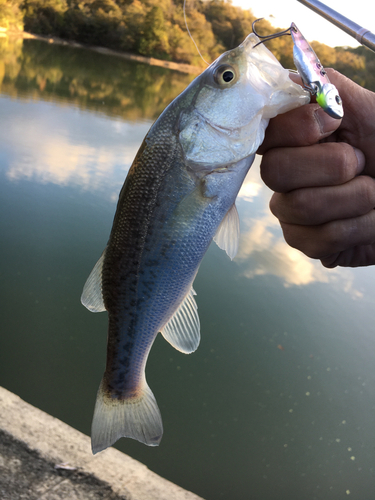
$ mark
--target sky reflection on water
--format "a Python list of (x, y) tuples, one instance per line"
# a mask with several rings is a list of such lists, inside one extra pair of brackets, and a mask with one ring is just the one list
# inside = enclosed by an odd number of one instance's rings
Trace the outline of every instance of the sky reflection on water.
[(1, 106), (8, 117), (7, 129), (2, 132), (7, 135), (2, 138), (9, 161), (6, 176), (13, 181), (29, 179), (35, 182), (57, 184), (63, 186), (77, 186), (87, 190), (110, 190), (117, 200), (119, 190), (141, 142), (150, 126), (150, 122), (133, 123), (97, 116), (93, 119), (91, 114), (74, 108), (60, 107), (39, 101), (34, 101), (15, 103), (2, 98)]
[(317, 282), (335, 284), (348, 292), (352, 293), (353, 297), (360, 298), (363, 294), (358, 290), (353, 290), (353, 271), (348, 269), (326, 269), (317, 261), (310, 259), (302, 253), (286, 244), (277, 219), (271, 214), (268, 204), (272, 193), (262, 182), (259, 175), (259, 167), (261, 158), (257, 156), (255, 162), (244, 183), (239, 194), (239, 200), (252, 203), (251, 209), (248, 205), (244, 207), (242, 220), (240, 248), (235, 260), (239, 262), (247, 262), (248, 266), (244, 273), (249, 279), (259, 275), (271, 274), (281, 279), (285, 286), (297, 285), (302, 286)]
[[(3, 152), (8, 155), (8, 168), (5, 175), (12, 181), (27, 180), (44, 184), (51, 183), (62, 186), (79, 187), (85, 190), (102, 192), (103, 196), (110, 196), (112, 201), (117, 201), (119, 191), (140, 145), (153, 121), (129, 122), (115, 118), (96, 116), (78, 109), (57, 106), (41, 101), (31, 101), (16, 103), (2, 97), (1, 107), (8, 116), (7, 125), (2, 141), (4, 145)], [(259, 275), (271, 274), (283, 280), (285, 286), (296, 285), (306, 285), (316, 281), (325, 283), (339, 281), (341, 286), (358, 298), (362, 296), (362, 292), (352, 290), (353, 273), (348, 270), (329, 270), (284, 243), (277, 221), (270, 212), (268, 206), (270, 192), (259, 178), (260, 157), (258, 156), (239, 193), (239, 199), (246, 205), (250, 203), (255, 206), (250, 211), (245, 207), (241, 223), (241, 236), (240, 249), (236, 258), (237, 262), (249, 262), (244, 274), (249, 278)], [(251, 215), (256, 209), (256, 219)]]

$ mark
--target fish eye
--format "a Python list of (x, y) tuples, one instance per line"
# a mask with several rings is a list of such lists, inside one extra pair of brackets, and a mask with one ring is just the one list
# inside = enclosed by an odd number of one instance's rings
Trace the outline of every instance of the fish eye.
[(227, 85), (231, 83), (236, 77), (236, 74), (232, 66), (227, 65), (223, 65), (218, 68), (215, 72), (214, 77), (215, 82), (219, 84), (220, 85)]
[(234, 73), (230, 70), (226, 70), (222, 75), (223, 80), (227, 83), (229, 83), (234, 77)]

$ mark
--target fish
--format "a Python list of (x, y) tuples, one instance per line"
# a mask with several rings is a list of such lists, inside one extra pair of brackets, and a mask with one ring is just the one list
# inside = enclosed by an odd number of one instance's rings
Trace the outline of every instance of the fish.
[(146, 380), (145, 369), (150, 350), (159, 331), (174, 348), (183, 353), (196, 351), (200, 341), (200, 326), (193, 282), (202, 260), (213, 239), (232, 259), (236, 254), (239, 238), (239, 219), (235, 201), (271, 118), (310, 101), (309, 93), (289, 79), (289, 74), (265, 46), (254, 47), (259, 39), (251, 33), (240, 46), (223, 54), (192, 82), (162, 113), (149, 130), (137, 154), (121, 189), (108, 244), (85, 283), (81, 298), (82, 304), (92, 312), (108, 311), (108, 331), (106, 368), (97, 394), (91, 432), (92, 450), (94, 454), (106, 449), (122, 437), (132, 438), (150, 446), (159, 445), (163, 432), (162, 418), (155, 398)]
[(330, 81), (326, 72), (315, 52), (295, 24), (291, 22), (290, 31), (293, 41), (293, 60), (299, 74), (300, 74), (304, 87), (309, 90), (311, 94), (316, 96), (317, 103), (322, 107), (324, 111), (332, 117), (338, 119), (343, 118), (344, 113), (342, 101), (337, 89)]

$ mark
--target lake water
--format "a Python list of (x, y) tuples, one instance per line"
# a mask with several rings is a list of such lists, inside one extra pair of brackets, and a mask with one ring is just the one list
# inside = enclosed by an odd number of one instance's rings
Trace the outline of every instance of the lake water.
[[(166, 478), (210, 500), (337, 500), (342, 499), (365, 500), (375, 497), (375, 268), (328, 270), (285, 245), (277, 222), (267, 209), (271, 192), (260, 182), (258, 165), (253, 165), (237, 200), (242, 232), (239, 254), (233, 262), (213, 244), (205, 257), (195, 282), (203, 338), (197, 352), (186, 357), (160, 338), (154, 343), (147, 366), (147, 378), (162, 411), (165, 432), (160, 446), (152, 449), (130, 439), (121, 439), (116, 446)], [(120, 188), (143, 137), (158, 114), (193, 78), (187, 75), (74, 48), (45, 44), (41, 42), (0, 39), (0, 221), (1, 247), (0, 384), (35, 405), (89, 435), (96, 392), (104, 370), (107, 321), (106, 314), (91, 314), (79, 302), (84, 282), (107, 242)]]

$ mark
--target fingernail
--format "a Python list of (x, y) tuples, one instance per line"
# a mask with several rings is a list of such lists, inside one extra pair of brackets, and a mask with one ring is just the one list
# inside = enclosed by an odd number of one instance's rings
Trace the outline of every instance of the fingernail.
[(337, 129), (341, 122), (340, 120), (333, 118), (329, 115), (320, 107), (315, 110), (315, 117), (320, 129), (321, 135), (325, 137)]
[(357, 162), (356, 173), (357, 175), (361, 173), (365, 166), (365, 157), (364, 153), (360, 150), (354, 147), (353, 148), (354, 152), (357, 158)]

